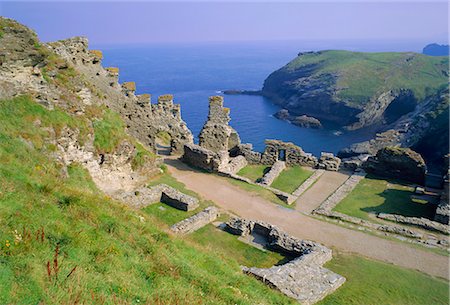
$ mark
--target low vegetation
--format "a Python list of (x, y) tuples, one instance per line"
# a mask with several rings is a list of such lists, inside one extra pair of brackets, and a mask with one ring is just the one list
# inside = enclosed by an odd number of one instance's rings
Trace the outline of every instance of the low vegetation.
[[(332, 50), (315, 53), (303, 54), (292, 61), (284, 68), (288, 71), (294, 71), (303, 67), (314, 67), (314, 74), (321, 75), (327, 73), (338, 75), (337, 86), (344, 89), (339, 90), (339, 96), (354, 104), (366, 103), (378, 92), (390, 89), (411, 89), (417, 99), (421, 100), (434, 91), (446, 85), (447, 79), (444, 72), (448, 66), (448, 57), (433, 57), (415, 53), (384, 52), (376, 53), (353, 52), (338, 50)], [(386, 78), (389, 78), (389, 83), (385, 82)]]
[(449, 289), (448, 282), (428, 276), (416, 271), (402, 268), (392, 265), (364, 258), (354, 255), (338, 253), (334, 252), (333, 259), (324, 266), (335, 272), (344, 276), (347, 280), (345, 284), (335, 292), (327, 297), (318, 304), (323, 305), (332, 305), (345, 304), (349, 305), (372, 304), (421, 305), (438, 304), (443, 305), (448, 304)]
[(110, 304), (181, 304), (264, 304), (295, 304), (291, 300), (254, 279), (241, 273), (238, 262), (231, 258), (220, 258), (210, 254), (207, 247), (173, 237), (161, 230), (166, 226), (155, 217), (145, 212), (132, 210), (112, 200), (97, 190), (87, 172), (80, 166), (75, 164), (68, 169), (68, 178), (61, 170), (61, 166), (50, 159), (50, 154), (46, 153), (45, 131), (32, 125), (37, 118), (47, 127), (54, 127), (80, 123), (71, 121), (71, 117), (57, 111), (48, 111), (39, 106), (29, 105), (25, 100), (11, 108), (3, 101), (0, 107), (0, 216), (0, 304), (73, 304), (77, 303)]
[(265, 173), (266, 173), (270, 170), (270, 166), (264, 165), (247, 165), (238, 172), (237, 174), (244, 177), (248, 178), (253, 181), (255, 182), (259, 179), (263, 177)]
[(369, 215), (379, 213), (387, 213), (396, 214), (413, 217), (424, 217), (432, 219), (435, 210), (435, 206), (431, 204), (417, 200), (413, 200), (411, 197), (414, 193), (412, 187), (404, 185), (394, 181), (389, 181), (372, 177), (367, 177), (361, 181), (349, 195), (336, 206), (334, 210), (348, 215), (358, 217), (367, 220), (375, 220)]
[(271, 186), (282, 191), (289, 193), (293, 193), (305, 180), (311, 176), (313, 172), (307, 169), (300, 166), (291, 166), (293, 167), (288, 167), (284, 170), (282, 172), (274, 181)]

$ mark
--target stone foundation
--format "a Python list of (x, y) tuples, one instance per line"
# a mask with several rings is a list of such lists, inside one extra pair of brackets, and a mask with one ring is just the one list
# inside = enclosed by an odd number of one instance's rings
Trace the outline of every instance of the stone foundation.
[(191, 211), (195, 209), (199, 206), (198, 200), (194, 197), (185, 194), (167, 185), (163, 184), (161, 184), (151, 187), (142, 187), (132, 192), (128, 192), (121, 194), (120, 199), (125, 202), (136, 208), (142, 208), (154, 203), (161, 202), (171, 206), (177, 209), (185, 211)]
[(263, 176), (261, 180), (261, 184), (268, 186), (270, 186), (273, 182), (282, 172), (286, 167), (286, 165), (284, 161), (276, 161), (272, 166), (270, 170)]
[(330, 171), (338, 171), (340, 166), (341, 160), (340, 158), (334, 156), (332, 153), (328, 153), (322, 152), (319, 161), (318, 168), (320, 169), (324, 169)]
[(285, 161), (287, 166), (292, 166), (296, 165), (305, 166), (316, 167), (318, 164), (318, 159), (311, 154), (306, 153), (298, 146), (294, 145), (293, 143), (276, 140), (266, 140), (265, 143), (266, 145), (265, 150), (261, 157), (261, 164), (265, 164), (270, 165), (274, 164), (277, 160)]
[(186, 144), (184, 147), (184, 153), (181, 159), (184, 162), (194, 167), (200, 168), (210, 172), (216, 172), (225, 168), (228, 164), (229, 159), (227, 152), (216, 153), (212, 151), (195, 144)]
[(217, 219), (219, 212), (216, 207), (211, 206), (198, 213), (171, 226), (172, 231), (178, 234), (184, 234), (191, 233), (199, 229)]
[(272, 225), (261, 221), (251, 221), (238, 218), (232, 218), (226, 225), (225, 229), (230, 233), (243, 236), (251, 234), (257, 234), (267, 239), (266, 247), (275, 251), (283, 253), (292, 256), (298, 256), (293, 260), (280, 266), (275, 266), (268, 268), (242, 267), (243, 272), (254, 276), (261, 281), (271, 287), (279, 290), (286, 295), (297, 300), (303, 304), (313, 304), (319, 301), (337, 289), (345, 282), (345, 278), (321, 266), (332, 258), (332, 250), (312, 241), (296, 239)]

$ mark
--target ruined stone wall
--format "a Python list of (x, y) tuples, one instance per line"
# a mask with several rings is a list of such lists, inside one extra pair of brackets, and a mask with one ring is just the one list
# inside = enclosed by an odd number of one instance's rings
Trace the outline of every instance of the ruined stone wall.
[(306, 166), (317, 167), (318, 161), (316, 157), (309, 153), (305, 153), (301, 148), (289, 142), (285, 142), (277, 140), (266, 140), (265, 143), (266, 145), (264, 153), (262, 154), (261, 161), (262, 164), (270, 165), (274, 164), (278, 160), (283, 159), (280, 155), (283, 151), (285, 156), (283, 161), (285, 161), (288, 166), (298, 165), (302, 166)]
[(136, 86), (134, 82), (118, 83), (119, 69), (115, 67), (103, 68), (101, 65), (102, 53), (99, 51), (89, 51), (87, 38), (80, 37), (74, 37), (74, 38), (63, 40), (48, 44), (48, 47), (74, 65), (90, 82), (93, 86), (86, 87), (84, 90), (92, 95), (100, 96), (106, 105), (121, 115), (127, 125), (128, 132), (135, 137), (150, 149), (156, 152), (156, 137), (158, 133), (162, 131), (167, 132), (171, 136), (172, 140), (171, 144), (172, 152), (176, 154), (181, 154), (185, 143), (193, 143), (193, 136), (183, 120), (181, 119), (180, 106), (173, 103), (173, 96), (169, 95), (159, 96), (157, 104), (151, 104), (150, 95), (146, 94), (135, 96)]
[(206, 170), (210, 172), (216, 172), (221, 170), (227, 166), (229, 161), (228, 155), (226, 151), (216, 153), (212, 151), (195, 144), (185, 144), (184, 149), (184, 153), (182, 157), (182, 161), (194, 167), (200, 168)]
[(214, 152), (227, 151), (240, 144), (240, 140), (238, 134), (232, 127), (228, 125), (230, 118), (229, 113), (231, 109), (223, 107), (223, 97), (219, 96), (213, 96), (209, 98), (209, 113), (208, 118), (199, 135), (199, 145), (202, 147)]

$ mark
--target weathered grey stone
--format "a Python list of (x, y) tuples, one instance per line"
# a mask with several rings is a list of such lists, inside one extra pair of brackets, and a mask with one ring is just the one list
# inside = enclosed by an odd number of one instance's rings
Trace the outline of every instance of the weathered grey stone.
[(241, 155), (245, 157), (249, 164), (259, 164), (261, 161), (261, 153), (253, 151), (253, 147), (251, 143), (247, 143), (245, 144), (240, 144), (230, 150), (230, 156), (233, 156), (232, 157)]
[(313, 154), (306, 153), (299, 147), (289, 142), (284, 142), (277, 140), (266, 140), (265, 142), (266, 146), (261, 158), (261, 163), (264, 164), (270, 165), (274, 164), (277, 160), (285, 161), (287, 166), (299, 165), (304, 166), (316, 167), (318, 163), (317, 158), (312, 155)]
[(211, 206), (198, 213), (171, 226), (171, 230), (179, 234), (184, 234), (191, 233), (197, 230), (215, 220), (219, 214), (219, 210), (215, 207)]
[(215, 172), (223, 170), (228, 165), (229, 159), (228, 155), (226, 151), (222, 151), (218, 153), (212, 151), (195, 144), (186, 144), (184, 147), (184, 153), (181, 160), (186, 163), (192, 166), (206, 170), (210, 172)]
[(292, 194), (293, 196), (298, 197), (302, 194), (310, 187), (323, 175), (324, 171), (323, 169), (318, 169), (299, 186)]
[(448, 155), (447, 157), (447, 173), (445, 177), (443, 187), (443, 191), (442, 191), (439, 204), (436, 210), (436, 214), (435, 215), (434, 220), (443, 224), (448, 225), (450, 224), (450, 211), (449, 190), (449, 175), (450, 171), (448, 168)]
[(387, 148), (380, 149), (374, 157), (369, 157), (367, 161), (363, 164), (363, 168), (369, 173), (373, 173), (385, 177), (403, 179), (401, 180), (409, 181), (423, 185), (425, 181), (426, 166), (424, 160), (419, 154), (408, 148), (390, 147), (385, 147)]
[(245, 236), (249, 235), (252, 230), (253, 230), (254, 222), (244, 219), (237, 217), (232, 217), (225, 225), (225, 230), (232, 234), (241, 236)]
[(209, 112), (208, 119), (201, 131), (199, 137), (199, 145), (202, 147), (214, 152), (227, 151), (240, 144), (240, 140), (238, 134), (232, 127), (228, 125), (230, 118), (229, 113), (231, 109), (223, 107), (223, 97), (219, 96), (211, 96), (209, 99)]
[(259, 221), (250, 221), (236, 218), (232, 218), (227, 224), (227, 229), (234, 234), (242, 235), (253, 234), (259, 235), (266, 239), (267, 243), (266, 247), (289, 255), (298, 256), (293, 260), (280, 266), (274, 266), (270, 268), (241, 267), (244, 273), (252, 275), (264, 283), (273, 288), (279, 290), (286, 295), (297, 300), (303, 304), (312, 304), (322, 299), (327, 295), (333, 292), (345, 282), (345, 278), (321, 266), (332, 258), (332, 251), (329, 249), (317, 243), (310, 241), (297, 239), (289, 235), (278, 228), (268, 223)]
[(322, 214), (326, 214), (326, 212), (331, 212), (331, 210), (351, 192), (361, 180), (365, 177), (366, 173), (363, 171), (359, 172), (356, 172), (351, 176), (332, 194), (323, 202), (322, 202), (318, 208), (313, 211), (315, 213)]
[(400, 215), (392, 214), (381, 213), (377, 214), (378, 218), (392, 221), (396, 222), (415, 226), (423, 228), (429, 230), (440, 232), (446, 234), (450, 234), (450, 226), (424, 218), (412, 217), (408, 217)]
[(235, 157), (232, 157), (227, 165), (225, 166), (224, 167), (223, 171), (228, 173), (235, 174), (241, 170), (243, 168), (248, 165), (248, 161), (246, 160), (244, 156), (239, 156)]
[(154, 203), (161, 202), (183, 211), (190, 211), (196, 209), (199, 205), (198, 199), (194, 197), (185, 194), (165, 184), (160, 184), (155, 186), (149, 187), (142, 187), (134, 191), (130, 192), (125, 192), (121, 194), (120, 199), (130, 205), (137, 208), (142, 208), (149, 205)]
[(265, 185), (270, 186), (273, 182), (281, 173), (286, 167), (286, 165), (284, 161), (276, 161), (272, 166), (270, 170), (266, 173), (264, 175), (261, 180), (261, 184)]
[(340, 158), (336, 157), (331, 153), (322, 152), (319, 161), (318, 168), (320, 169), (324, 169), (330, 171), (338, 171), (340, 166), (341, 161)]
[(158, 98), (157, 104), (150, 104), (150, 95), (135, 96), (136, 85), (132, 82), (125, 83), (121, 85), (117, 83), (119, 72), (117, 68), (108, 68), (104, 69), (101, 65), (101, 57), (99, 52), (90, 52), (88, 49), (88, 42), (86, 38), (78, 37), (63, 40), (48, 44), (49, 48), (75, 66), (78, 71), (82, 72), (97, 89), (94, 96), (101, 95), (104, 102), (112, 109), (121, 115), (127, 126), (128, 132), (139, 140), (150, 149), (156, 152), (156, 140), (158, 133), (165, 132), (169, 134), (171, 138), (171, 152), (174, 154), (181, 154), (185, 143), (193, 143), (193, 136), (183, 120), (181, 119), (180, 106), (173, 104), (173, 95), (163, 95)]

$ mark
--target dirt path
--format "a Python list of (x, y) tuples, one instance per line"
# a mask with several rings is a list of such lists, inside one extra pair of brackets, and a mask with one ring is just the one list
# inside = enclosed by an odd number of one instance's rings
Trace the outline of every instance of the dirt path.
[(325, 171), (319, 179), (295, 201), (295, 209), (301, 212), (309, 214), (316, 208), (338, 188), (342, 184), (348, 179), (349, 175), (339, 172)]
[(444, 256), (393, 241), (345, 228), (309, 217), (297, 211), (281, 207), (265, 200), (254, 193), (248, 192), (230, 183), (224, 178), (194, 171), (179, 161), (175, 160), (166, 160), (171, 174), (188, 188), (196, 192), (206, 199), (214, 201), (221, 208), (245, 218), (263, 220), (278, 226), (294, 236), (303, 239), (308, 239), (320, 242), (327, 246), (334, 247), (342, 251), (353, 252), (371, 258), (394, 264), (399, 266), (417, 270), (438, 277), (449, 279), (448, 266), (448, 258)]

